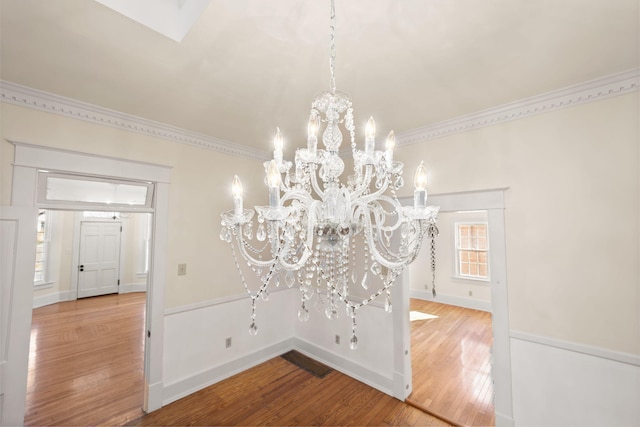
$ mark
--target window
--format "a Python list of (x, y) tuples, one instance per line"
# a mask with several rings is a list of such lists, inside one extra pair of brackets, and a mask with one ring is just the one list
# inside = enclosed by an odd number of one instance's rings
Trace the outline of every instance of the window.
[(95, 206), (97, 210), (110, 210), (121, 207), (131, 210), (146, 210), (151, 207), (153, 202), (154, 184), (149, 182), (130, 181), (96, 177), (82, 176), (45, 171), (38, 171), (38, 189), (37, 200), (40, 206), (46, 206), (65, 207), (79, 205), (85, 206), (90, 205)]
[(455, 223), (456, 235), (456, 272), (459, 277), (472, 279), (489, 280), (489, 270), (488, 255), (489, 247), (488, 242), (487, 223)]
[(34, 285), (42, 285), (46, 283), (48, 278), (47, 276), (48, 266), (49, 244), (51, 232), (50, 219), (50, 213), (45, 210), (39, 210), (37, 226), (36, 255), (35, 264)]

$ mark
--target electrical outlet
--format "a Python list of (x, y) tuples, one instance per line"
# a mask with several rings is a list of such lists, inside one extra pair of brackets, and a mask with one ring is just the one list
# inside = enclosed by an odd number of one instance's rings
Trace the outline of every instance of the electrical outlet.
[(231, 337), (227, 337), (225, 340), (225, 347), (227, 348), (231, 347), (232, 343), (232, 339)]
[(339, 335), (335, 335), (335, 342), (336, 344), (340, 344), (340, 337)]
[(186, 269), (186, 264), (178, 264), (178, 276), (182, 276), (187, 274)]

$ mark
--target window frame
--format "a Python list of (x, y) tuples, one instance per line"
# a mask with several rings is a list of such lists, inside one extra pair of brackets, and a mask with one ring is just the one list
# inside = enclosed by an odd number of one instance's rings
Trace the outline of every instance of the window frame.
[[(91, 210), (98, 211), (117, 211), (140, 212), (150, 212), (154, 203), (155, 191), (155, 184), (152, 182), (110, 178), (101, 176), (81, 175), (45, 170), (38, 170), (37, 177), (38, 181), (36, 199), (38, 206), (55, 209), (74, 209), (79, 206), (87, 207), (91, 205)], [(145, 199), (144, 203), (136, 204), (75, 200), (70, 199), (58, 200), (48, 197), (47, 191), (47, 182), (50, 178), (55, 179), (84, 182), (91, 182), (101, 184), (106, 184), (116, 186), (120, 185), (144, 188), (146, 193)]]
[[(484, 282), (488, 283), (491, 281), (490, 260), (490, 255), (489, 226), (488, 221), (482, 221), (465, 220), (461, 221), (454, 221), (453, 227), (454, 237), (454, 243), (453, 247), (455, 263), (454, 264), (454, 277), (457, 279), (474, 281), (475, 282)], [(485, 227), (486, 243), (486, 249), (478, 249), (460, 248), (460, 226), (466, 226), (468, 225), (480, 225)], [(486, 277), (480, 276), (479, 275), (463, 274), (461, 270), (461, 251), (469, 251), (484, 252), (486, 255), (486, 261), (482, 264), (486, 265)], [(476, 264), (481, 265), (477, 261)]]
[[(52, 229), (52, 211), (47, 209), (40, 208), (38, 214), (38, 221), (36, 225), (37, 234), (42, 233), (42, 242), (38, 242), (40, 238), (36, 237), (36, 258), (34, 268), (34, 277), (33, 284), (34, 288), (39, 288), (48, 287), (52, 285), (49, 272), (50, 256), (50, 248)], [(41, 215), (44, 215), (44, 224), (41, 231)], [(38, 262), (38, 257), (39, 249), (41, 249), (40, 253), (42, 254), (40, 262)], [(36, 276), (39, 272), (41, 274), (41, 278), (37, 281)], [(41, 269), (36, 268), (39, 263), (43, 266)]]

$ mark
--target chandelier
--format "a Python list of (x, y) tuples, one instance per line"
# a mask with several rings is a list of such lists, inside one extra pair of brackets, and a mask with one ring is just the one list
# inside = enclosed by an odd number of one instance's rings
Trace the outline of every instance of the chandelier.
[[(425, 233), (431, 238), (432, 271), (435, 267), (433, 247), (437, 229), (435, 225), (438, 207), (427, 206), (426, 171), (422, 162), (415, 172), (413, 206), (402, 206), (395, 192), (404, 185), (402, 163), (394, 160), (395, 134), (390, 131), (383, 151), (375, 149), (375, 121), (370, 117), (366, 125), (364, 150), (357, 149), (352, 103), (349, 96), (336, 90), (334, 73), (335, 57), (335, 8), (332, 0), (330, 18), (330, 89), (316, 95), (312, 102), (308, 123), (307, 147), (296, 149), (294, 163), (283, 159), (283, 135), (277, 127), (274, 142), (273, 159), (264, 163), (269, 199), (269, 206), (255, 206), (257, 226), (254, 234), (254, 210), (244, 209), (242, 184), (238, 176), (234, 177), (232, 187), (234, 209), (222, 213), (221, 239), (230, 243), (234, 261), (244, 287), (252, 301), (249, 333), (257, 335), (256, 302), (261, 299), (268, 300), (268, 285), (298, 287), (301, 299), (298, 317), (300, 321), (308, 321), (310, 305), (335, 320), (342, 309), (352, 321), (351, 350), (358, 346), (356, 332), (358, 311), (382, 295), (386, 312), (392, 312), (391, 287), (404, 268), (418, 256)], [(345, 167), (339, 151), (343, 138), (342, 127), (350, 137), (354, 172), (345, 181), (340, 179)], [(252, 292), (244, 276), (239, 255), (260, 280), (258, 290)], [(324, 149), (318, 147), (318, 136), (321, 132)]]

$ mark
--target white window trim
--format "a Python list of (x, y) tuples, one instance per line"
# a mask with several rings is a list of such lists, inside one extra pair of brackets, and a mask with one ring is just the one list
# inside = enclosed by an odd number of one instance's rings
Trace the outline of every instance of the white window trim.
[(138, 246), (137, 251), (138, 249), (137, 260), (138, 258), (136, 274), (137, 278), (145, 278), (148, 274), (149, 264), (150, 248), (151, 226), (152, 223), (151, 218), (151, 214), (146, 214), (138, 229), (138, 234), (137, 238)]
[[(453, 246), (453, 258), (455, 261), (453, 267), (453, 278), (457, 280), (483, 283), (484, 284), (489, 285), (491, 281), (490, 259), (491, 255), (490, 253), (491, 249), (489, 238), (489, 225), (487, 221), (454, 221), (452, 229), (454, 235), (453, 238), (454, 243)], [(487, 257), (487, 278), (464, 275), (460, 273), (460, 269), (459, 248), (458, 249), (459, 240), (458, 225), (474, 225), (477, 224), (485, 225), (487, 232), (487, 247), (486, 251)]]
[[(111, 177), (82, 175), (45, 170), (39, 170), (37, 176), (38, 181), (36, 194), (38, 206), (43, 206), (62, 209), (67, 208), (76, 209), (80, 207), (86, 210), (89, 205), (94, 211), (112, 211), (149, 212), (152, 210), (154, 193), (154, 183), (141, 181), (110, 178)], [(47, 180), (50, 178), (58, 178), (70, 180), (103, 182), (105, 183), (116, 184), (133, 185), (141, 187), (146, 187), (146, 193), (145, 204), (137, 205), (133, 205), (118, 203), (109, 203), (63, 200), (51, 200), (47, 198)]]
[(49, 280), (50, 278), (50, 246), (51, 240), (53, 215), (51, 211), (44, 209), (45, 221), (44, 230), (43, 253), (44, 251), (43, 264), (43, 279), (38, 281), (34, 280), (33, 284), (35, 289), (43, 289), (52, 287), (55, 282)]

